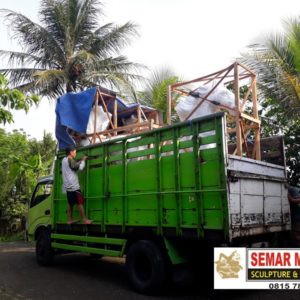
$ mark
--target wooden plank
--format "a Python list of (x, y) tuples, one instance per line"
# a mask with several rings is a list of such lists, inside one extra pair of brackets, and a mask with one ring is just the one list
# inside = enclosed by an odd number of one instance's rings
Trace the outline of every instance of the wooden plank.
[(238, 63), (239, 66), (248, 72), (252, 75), (256, 76), (256, 74), (247, 67), (244, 65), (240, 63)]
[(243, 110), (246, 103), (248, 100), (248, 98), (253, 88), (253, 85), (256, 83), (254, 82), (256, 81), (252, 80), (251, 84), (244, 98), (242, 103), (241, 107)]
[[(256, 83), (256, 78), (253, 79), (254, 84), (252, 88), (253, 112), (254, 118), (258, 119), (258, 115), (257, 100)], [(256, 132), (255, 147), (255, 157), (257, 160), (261, 160), (261, 156), (260, 139), (260, 132), (259, 127)]]
[(139, 125), (142, 121), (141, 112), (141, 108), (139, 104), (137, 107), (137, 119), (139, 121), (137, 121)]
[(248, 120), (252, 122), (260, 125), (261, 123), (261, 121), (260, 120), (245, 113), (241, 112), (241, 117)]
[(230, 69), (231, 71), (234, 65), (235, 64), (233, 64), (228, 67), (216, 72), (210, 74), (196, 79), (184, 82), (178, 83), (174, 83), (176, 84), (171, 85), (172, 91), (174, 87), (175, 88), (192, 83), (195, 83), (201, 81), (207, 80), (207, 78), (212, 76), (216, 77), (216, 75), (219, 75), (229, 70)]
[(97, 91), (97, 92), (99, 95), (102, 102), (103, 106), (108, 118), (112, 128), (114, 128), (114, 126), (111, 120), (108, 110), (102, 95), (101, 92)]
[[(133, 124), (125, 126), (112, 129), (107, 130), (100, 132), (97, 133), (100, 134), (105, 135), (107, 134), (121, 131), (125, 131), (134, 129), (140, 127), (145, 127), (149, 128), (149, 122), (143, 122), (140, 124)], [(86, 137), (92, 136), (91, 134), (87, 134)]]
[(155, 125), (156, 124), (157, 125), (161, 124), (160, 123), (158, 110), (157, 112), (156, 110), (155, 115), (155, 124), (152, 124)]
[[(114, 128), (117, 128), (118, 126), (118, 115), (117, 111), (118, 107), (117, 99), (114, 99), (114, 111), (113, 115), (114, 123)], [(115, 132), (115, 135), (117, 135), (117, 132)]]
[(98, 93), (96, 92), (94, 104), (94, 128), (92, 142), (93, 143), (97, 142), (96, 141), (96, 123), (97, 115), (98, 99)]
[(240, 124), (240, 102), (239, 83), (239, 74), (238, 65), (236, 62), (234, 65), (234, 89), (235, 99), (236, 113), (237, 111), (236, 118), (236, 152), (238, 156), (242, 156), (242, 136)]
[(148, 119), (143, 110), (141, 106), (140, 107), (142, 117), (143, 115), (144, 120), (148, 121)]

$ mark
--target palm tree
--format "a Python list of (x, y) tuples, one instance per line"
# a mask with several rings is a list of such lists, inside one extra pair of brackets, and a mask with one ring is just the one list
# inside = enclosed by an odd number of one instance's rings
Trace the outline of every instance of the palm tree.
[[(162, 67), (160, 69), (152, 71), (150, 77), (146, 83), (145, 89), (143, 91), (141, 96), (142, 98), (141, 103), (149, 106), (154, 107), (164, 113), (164, 118), (167, 108), (167, 89), (169, 85), (174, 84), (182, 80), (177, 76), (176, 76), (172, 70), (166, 67)], [(173, 106), (172, 108), (172, 118), (174, 122), (178, 120), (178, 117)]]
[[(158, 110), (164, 114), (164, 118), (166, 117), (165, 115), (167, 107), (167, 90), (169, 85), (176, 83), (183, 80), (176, 76), (172, 70), (167, 67), (162, 67), (159, 69), (149, 72), (146, 77), (139, 80), (138, 85), (132, 85), (128, 84), (120, 86), (120, 90), (119, 94), (123, 99), (129, 103), (137, 103), (154, 108)], [(172, 107), (172, 118), (173, 122), (177, 122), (179, 119), (174, 107)], [(175, 97), (175, 101), (179, 97)]]
[(42, 0), (39, 14), (40, 18), (40, 24), (36, 23), (19, 13), (5, 9), (1, 10), (14, 34), (14, 38), (22, 45), (23, 52), (9, 51), (0, 50), (0, 56), (7, 58), (10, 67), (0, 71), (8, 76), (12, 85), (24, 92), (29, 92), (55, 98), (66, 92), (82, 90), (84, 88), (102, 84), (114, 87), (139, 76), (133, 74), (140, 65), (128, 61), (126, 57), (120, 55), (122, 48), (130, 43), (130, 39), (137, 35), (136, 26), (132, 22), (128, 22), (121, 26), (109, 23), (99, 27), (98, 20), (102, 13), (101, 3), (96, 0)]
[(258, 77), (258, 87), (264, 99), (263, 106), (270, 106), (266, 109), (271, 109), (271, 116), (276, 110), (277, 119), (291, 118), (296, 119), (300, 116), (300, 26), (300, 17), (291, 19), (284, 22), (284, 32), (271, 35), (263, 45), (252, 45), (250, 52), (243, 54), (242, 63), (247, 65), (257, 73)]
[[(272, 117), (271, 121), (281, 125), (285, 136), (286, 160), (288, 181), (293, 185), (299, 185), (300, 174), (299, 161), (300, 157), (299, 153), (300, 145), (299, 133), (300, 117), (300, 40), (300, 17), (285, 21), (283, 33), (273, 35), (267, 39), (264, 45), (253, 45), (251, 52), (244, 54), (242, 60), (244, 64), (255, 70), (258, 76), (258, 87), (262, 97), (261, 102), (263, 109), (263, 113), (268, 117)], [(270, 121), (262, 123), (263, 135), (269, 131), (274, 132), (274, 127), (269, 125)]]

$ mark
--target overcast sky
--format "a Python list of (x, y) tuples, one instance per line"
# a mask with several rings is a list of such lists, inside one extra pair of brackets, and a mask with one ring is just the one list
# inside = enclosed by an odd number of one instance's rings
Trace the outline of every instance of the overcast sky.
[[(236, 0), (107, 0), (103, 2), (106, 16), (102, 18), (101, 24), (112, 22), (120, 25), (128, 21), (134, 21), (139, 27), (140, 37), (133, 41), (132, 45), (126, 48), (123, 53), (132, 61), (142, 63), (152, 69), (167, 66), (173, 69), (175, 73), (187, 80), (203, 76), (228, 66), (244, 49), (248, 45), (255, 42), (263, 36), (281, 28), (282, 20), (300, 15), (300, 1), (295, 0), (273, 1), (254, 0), (250, 1)], [(49, 103), (48, 99), (44, 99), (37, 109), (32, 107), (27, 115), (21, 112), (15, 113), (15, 124), (4, 127), (8, 130), (16, 128), (22, 128), (31, 136), (40, 139), (44, 131), (53, 133), (55, 124), (54, 103)], [(8, 8), (22, 13), (35, 21), (38, 21), (39, 0), (0, 0), (0, 8)], [(0, 30), (1, 34), (0, 49), (17, 50), (16, 42), (11, 41), (2, 19), (0, 23)]]

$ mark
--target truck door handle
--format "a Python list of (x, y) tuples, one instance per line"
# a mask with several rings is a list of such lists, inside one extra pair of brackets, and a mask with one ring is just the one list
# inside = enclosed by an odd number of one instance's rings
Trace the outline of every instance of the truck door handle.
[(50, 215), (50, 209), (46, 210), (45, 213), (44, 211), (45, 215)]

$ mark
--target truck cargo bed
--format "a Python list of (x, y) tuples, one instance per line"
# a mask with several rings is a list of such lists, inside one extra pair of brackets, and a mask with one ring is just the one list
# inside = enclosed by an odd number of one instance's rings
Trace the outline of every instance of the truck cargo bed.
[(131, 234), (135, 232), (151, 232), (157, 235), (168, 237), (182, 237), (200, 239), (218, 236), (218, 240), (227, 241), (237, 237), (279, 230), (289, 229), (290, 224), (289, 209), (284, 185), (285, 177), (284, 167), (269, 164), (249, 159), (239, 158), (227, 154), (227, 146), (225, 130), (226, 122), (224, 112), (196, 119), (155, 130), (78, 149), (78, 158), (88, 154), (87, 168), (79, 174), (80, 183), (86, 200), (85, 209), (89, 218), (93, 220), (93, 225), (88, 227), (78, 225), (71, 227), (66, 225), (66, 195), (62, 193), (61, 161), (65, 153), (60, 153), (56, 162), (55, 172), (54, 207), (53, 223), (56, 232), (64, 232), (68, 230), (84, 231), (89, 230), (96, 234)]
[(287, 190), (285, 186), (285, 167), (255, 160), (229, 155), (227, 168), (228, 172), (229, 225), (230, 231), (230, 239), (234, 238), (251, 235), (267, 233), (277, 231), (289, 230), (291, 225), (290, 216), (290, 209), (287, 197)]

